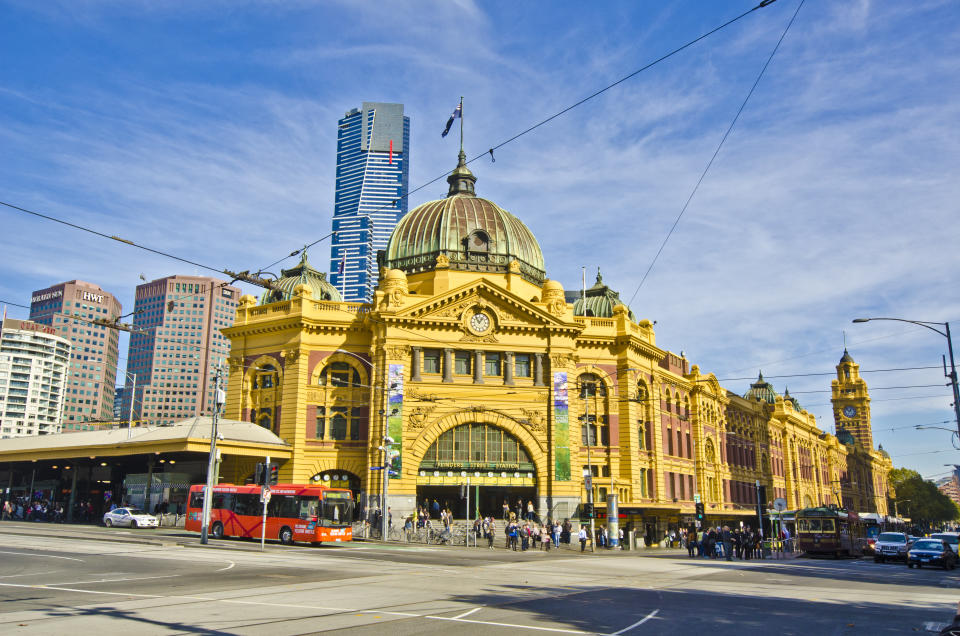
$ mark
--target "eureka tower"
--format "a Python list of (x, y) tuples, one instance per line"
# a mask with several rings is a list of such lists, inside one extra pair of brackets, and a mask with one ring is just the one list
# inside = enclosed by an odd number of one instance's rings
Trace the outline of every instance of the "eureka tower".
[(406, 214), (409, 188), (409, 118), (403, 115), (403, 104), (363, 102), (361, 108), (348, 111), (338, 124), (335, 202), (332, 230), (336, 233), (332, 240), (330, 265), (331, 281), (346, 301), (370, 301), (378, 280), (377, 251), (385, 249), (389, 238), (398, 220)]

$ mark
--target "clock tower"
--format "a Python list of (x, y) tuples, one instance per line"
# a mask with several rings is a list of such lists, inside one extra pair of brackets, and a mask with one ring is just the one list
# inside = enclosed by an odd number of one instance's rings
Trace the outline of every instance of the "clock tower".
[(873, 443), (868, 390), (865, 381), (859, 376), (859, 367), (846, 349), (837, 367), (837, 378), (831, 381), (833, 409), (837, 433), (843, 429), (850, 433), (861, 448), (868, 451), (873, 450)]

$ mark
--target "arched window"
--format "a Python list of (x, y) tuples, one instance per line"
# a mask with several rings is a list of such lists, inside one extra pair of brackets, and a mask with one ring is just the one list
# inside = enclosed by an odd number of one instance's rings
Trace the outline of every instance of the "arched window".
[(353, 387), (357, 387), (361, 385), (361, 380), (359, 371), (347, 362), (332, 362), (325, 367), (321, 372), (318, 381), (319, 386), (345, 387), (349, 388)]
[(457, 467), (485, 470), (499, 470), (506, 468), (528, 471), (535, 469), (527, 452), (517, 438), (500, 428), (484, 423), (468, 423), (443, 432), (428, 449), (421, 463), (420, 469), (432, 470), (436, 468)]
[(584, 373), (579, 376), (579, 390), (581, 399), (597, 396), (602, 397), (606, 396), (606, 389), (604, 384), (596, 374), (590, 373)]
[(274, 388), (278, 385), (277, 376), (277, 370), (273, 365), (265, 364), (258, 368), (255, 372), (253, 379), (253, 389), (267, 389)]

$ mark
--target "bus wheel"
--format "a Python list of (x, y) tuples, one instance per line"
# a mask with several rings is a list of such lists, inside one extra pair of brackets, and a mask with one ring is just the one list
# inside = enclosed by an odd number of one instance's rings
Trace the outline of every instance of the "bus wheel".
[(216, 522), (212, 527), (211, 531), (212, 535), (215, 539), (222, 539), (224, 534), (223, 526), (220, 522)]
[(282, 544), (287, 545), (292, 545), (293, 543), (292, 531), (289, 527), (285, 526), (281, 530), (279, 534), (279, 539)]

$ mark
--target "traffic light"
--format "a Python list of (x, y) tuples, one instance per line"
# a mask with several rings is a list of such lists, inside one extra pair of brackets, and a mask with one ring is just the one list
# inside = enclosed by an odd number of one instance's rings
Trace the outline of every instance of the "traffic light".
[(264, 465), (262, 462), (256, 464), (255, 474), (253, 484), (259, 486), (264, 485), (265, 474)]
[(465, 500), (466, 496), (466, 485), (461, 483), (460, 486), (460, 498)]
[(268, 470), (268, 485), (275, 485), (278, 483), (279, 471), (278, 465), (275, 463), (270, 463)]
[(695, 513), (697, 521), (704, 521), (704, 503), (695, 503)]
[(583, 503), (582, 506), (582, 510), (581, 517), (584, 518), (589, 519), (594, 517), (594, 507), (592, 503)]

